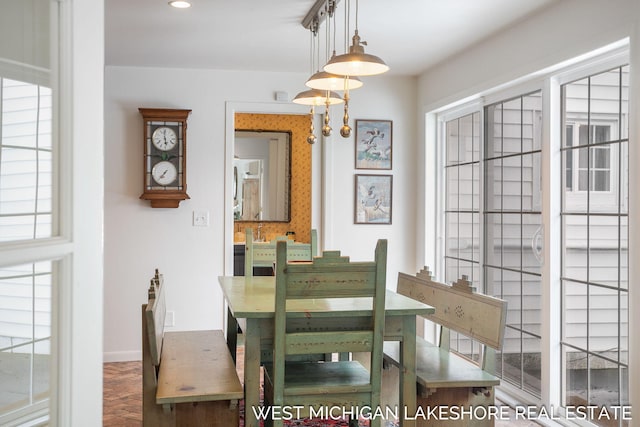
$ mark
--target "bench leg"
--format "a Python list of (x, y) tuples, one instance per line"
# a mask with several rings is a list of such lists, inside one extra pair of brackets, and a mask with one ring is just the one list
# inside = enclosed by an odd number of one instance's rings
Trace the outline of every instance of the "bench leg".
[(161, 405), (156, 405), (156, 390), (157, 384), (156, 373), (156, 369), (151, 360), (149, 341), (147, 337), (146, 310), (146, 304), (144, 304), (141, 311), (142, 321), (142, 345), (143, 357), (142, 363), (143, 367), (142, 380), (142, 410), (143, 427), (175, 427), (175, 413), (171, 412), (167, 413), (164, 412)]
[(238, 324), (236, 319), (231, 313), (230, 308), (227, 311), (227, 345), (231, 354), (234, 364), (236, 363), (237, 338), (238, 330)]
[(466, 416), (465, 419), (457, 420), (428, 420), (418, 419), (417, 427), (492, 427), (496, 424), (493, 417), (484, 416), (485, 411), (481, 409), (479, 410), (473, 408), (484, 407), (488, 410), (489, 406), (495, 405), (494, 392), (493, 387), (485, 387), (481, 393), (478, 389), (471, 387), (460, 387), (458, 388), (442, 388), (434, 390), (428, 390), (421, 389), (418, 399), (418, 405), (424, 408), (439, 406), (454, 406), (469, 411), (473, 410), (477, 417), (472, 417)]
[(239, 408), (237, 404), (234, 407), (229, 400), (224, 401), (179, 403), (175, 405), (176, 426), (183, 427), (227, 427), (239, 425)]
[(400, 345), (400, 360), (402, 368), (399, 379), (399, 386), (400, 422), (403, 427), (416, 427), (416, 422), (412, 419), (405, 419), (405, 409), (410, 417), (416, 414), (417, 407), (416, 396), (416, 334), (416, 316), (403, 316), (403, 330), (402, 328), (403, 339)]
[(260, 386), (261, 338), (261, 319), (247, 319), (247, 326), (245, 330), (244, 377), (245, 407), (245, 427), (259, 427), (258, 421), (254, 415), (253, 409), (258, 407), (260, 400)]
[(383, 368), (381, 380), (382, 380), (381, 387), (381, 400), (380, 404), (382, 409), (389, 408), (401, 412), (404, 410), (399, 400), (399, 384), (400, 376), (398, 368), (394, 365), (389, 364)]

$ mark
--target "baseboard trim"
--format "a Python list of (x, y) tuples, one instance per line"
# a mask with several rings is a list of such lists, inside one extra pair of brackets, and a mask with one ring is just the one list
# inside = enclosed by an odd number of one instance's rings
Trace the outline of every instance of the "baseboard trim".
[(142, 360), (142, 351), (126, 351), (124, 352), (107, 352), (103, 353), (103, 362), (106, 363), (117, 362), (140, 361)]

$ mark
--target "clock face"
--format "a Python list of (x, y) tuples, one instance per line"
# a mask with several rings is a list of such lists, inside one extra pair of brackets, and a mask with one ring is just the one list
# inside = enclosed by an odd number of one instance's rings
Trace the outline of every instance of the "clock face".
[(162, 126), (155, 129), (152, 135), (152, 142), (155, 147), (162, 151), (169, 151), (176, 145), (177, 141), (177, 136), (175, 131), (171, 128), (166, 126)]
[(153, 178), (158, 184), (162, 186), (166, 186), (172, 183), (176, 180), (177, 176), (177, 171), (175, 166), (171, 162), (167, 161), (161, 161), (154, 165), (152, 169), (151, 174)]

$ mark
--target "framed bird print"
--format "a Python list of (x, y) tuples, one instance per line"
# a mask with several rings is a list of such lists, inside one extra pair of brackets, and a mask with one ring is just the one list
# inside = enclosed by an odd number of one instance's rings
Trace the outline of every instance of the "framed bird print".
[(392, 169), (392, 120), (355, 120), (355, 169), (384, 169), (388, 170)]
[(392, 175), (365, 175), (355, 174), (355, 209), (354, 224), (391, 224), (392, 212)]

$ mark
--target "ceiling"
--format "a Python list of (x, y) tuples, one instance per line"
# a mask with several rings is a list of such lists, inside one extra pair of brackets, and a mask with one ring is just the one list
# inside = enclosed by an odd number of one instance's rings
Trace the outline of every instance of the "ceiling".
[[(310, 33), (301, 23), (315, 0), (191, 0), (193, 5), (190, 9), (176, 9), (168, 6), (167, 0), (105, 0), (105, 65), (273, 71), (310, 72), (320, 67), (310, 64)], [(489, 36), (524, 19), (557, 0), (364, 0), (359, 3), (358, 19), (359, 35), (368, 43), (365, 52), (381, 57), (391, 68), (390, 75), (417, 75), (438, 63)], [(335, 19), (337, 54), (345, 53), (345, 6), (350, 0), (341, 0), (338, 4)], [(326, 40), (333, 44), (333, 34), (327, 36), (326, 23), (321, 26), (318, 38), (321, 66), (327, 57)], [(351, 1), (349, 42), (354, 30), (356, 1)]]

